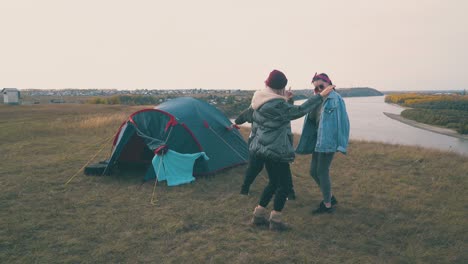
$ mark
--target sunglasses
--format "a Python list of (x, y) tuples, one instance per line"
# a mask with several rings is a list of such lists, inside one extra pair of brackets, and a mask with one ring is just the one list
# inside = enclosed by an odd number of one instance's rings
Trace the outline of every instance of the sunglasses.
[(322, 90), (326, 87), (322, 84), (321, 84), (317, 86), (315, 86), (316, 91), (317, 90)]

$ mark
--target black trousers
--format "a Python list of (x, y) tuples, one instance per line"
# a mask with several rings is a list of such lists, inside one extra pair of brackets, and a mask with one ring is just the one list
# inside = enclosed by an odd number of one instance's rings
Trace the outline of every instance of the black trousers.
[[(242, 187), (244, 189), (249, 189), (251, 185), (255, 180), (258, 175), (263, 169), (265, 165), (265, 160), (257, 157), (254, 155), (250, 155), (247, 169), (245, 173), (244, 179)], [(291, 188), (287, 191), (290, 193), (294, 192), (293, 189), (292, 175), (291, 174), (289, 170), (289, 172), (288, 179), (290, 187)]]
[(247, 169), (245, 173), (244, 180), (242, 187), (247, 189), (251, 187), (250, 186), (254, 181), (258, 175), (263, 169), (265, 164), (263, 159), (260, 159), (254, 156), (255, 155), (250, 155), (249, 157), (249, 161)]
[(285, 162), (279, 162), (261, 158), (262, 157), (254, 157), (259, 163), (264, 162), (268, 175), (269, 181), (262, 194), (259, 203), (259, 205), (263, 207), (267, 207), (274, 195), (274, 203), (273, 207), (275, 211), (282, 211), (285, 205), (289, 190), (293, 189), (292, 188), (291, 183), (292, 181), (290, 168), (289, 163)]

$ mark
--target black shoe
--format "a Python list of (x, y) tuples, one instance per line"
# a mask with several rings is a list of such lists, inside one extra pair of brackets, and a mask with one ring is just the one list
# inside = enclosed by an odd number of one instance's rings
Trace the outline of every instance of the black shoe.
[(337, 199), (333, 196), (331, 198), (331, 204), (332, 206), (336, 206), (338, 203)]
[(287, 197), (288, 200), (296, 200), (296, 196), (294, 191), (293, 191), (289, 192), (289, 193)]
[[(338, 203), (337, 199), (333, 196), (331, 198), (331, 204), (332, 206), (336, 206)], [(319, 205), (320, 208), (320, 204), (322, 204), (323, 203), (323, 199)]]
[(242, 186), (240, 193), (242, 195), (248, 195), (249, 193), (249, 187)]
[(321, 202), (318, 208), (312, 211), (312, 214), (321, 214), (328, 213), (330, 214), (334, 212), (336, 208), (332, 207), (327, 208), (323, 202)]

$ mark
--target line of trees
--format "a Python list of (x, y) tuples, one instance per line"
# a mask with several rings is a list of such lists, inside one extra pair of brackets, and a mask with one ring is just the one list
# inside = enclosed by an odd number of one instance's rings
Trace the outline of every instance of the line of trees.
[(401, 114), (403, 117), (423, 123), (441, 126), (457, 130), (460, 134), (468, 134), (468, 95), (438, 95), (416, 94), (395, 94), (393, 95), (387, 95), (385, 101), (389, 103), (393, 103), (412, 108), (404, 110)]
[(162, 102), (161, 98), (153, 96), (146, 96), (140, 95), (134, 96), (120, 95), (116, 95), (118, 96), (102, 97), (96, 97), (88, 100), (87, 103), (92, 104), (102, 104), (115, 105), (119, 104), (126, 105), (153, 105), (158, 104)]
[(400, 114), (404, 117), (419, 122), (428, 124), (441, 126), (457, 130), (461, 134), (468, 134), (468, 112), (464, 111), (453, 110), (445, 109), (406, 109)]
[[(138, 95), (134, 96), (122, 95), (115, 95), (117, 96), (103, 97), (97, 97), (89, 99), (87, 103), (91, 104), (124, 105), (156, 105), (171, 99), (176, 97), (174, 96), (168, 96), (164, 98), (163, 97), (149, 96)], [(225, 96), (209, 95), (208, 96), (196, 98), (205, 101), (209, 103), (213, 103), (219, 109), (227, 116), (232, 118), (237, 116), (240, 112), (249, 107), (251, 98), (246, 96), (238, 97), (230, 95), (226, 97)]]

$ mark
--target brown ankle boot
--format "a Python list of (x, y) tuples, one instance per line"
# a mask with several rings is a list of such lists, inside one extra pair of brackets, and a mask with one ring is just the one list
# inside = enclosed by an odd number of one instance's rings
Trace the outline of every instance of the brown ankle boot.
[(269, 224), (268, 216), (268, 212), (266, 208), (259, 206), (257, 206), (254, 211), (252, 221), (251, 219), (251, 224), (255, 226), (268, 226)]
[(270, 223), (269, 227), (271, 231), (286, 231), (290, 229), (290, 226), (283, 222), (281, 218), (281, 212), (273, 211), (272, 211), (270, 215)]

